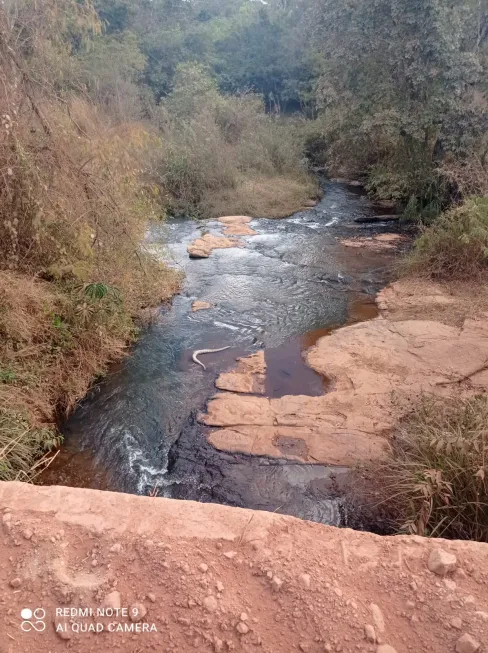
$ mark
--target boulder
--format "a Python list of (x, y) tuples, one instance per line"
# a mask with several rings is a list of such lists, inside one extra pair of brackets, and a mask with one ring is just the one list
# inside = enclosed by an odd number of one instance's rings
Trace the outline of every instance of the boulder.
[(222, 232), (226, 235), (235, 235), (239, 236), (250, 235), (256, 235), (257, 232), (247, 225), (253, 219), (248, 216), (225, 216), (218, 218), (218, 221), (226, 226)]
[(192, 303), (192, 312), (195, 312), (212, 308), (212, 304), (208, 303), (210, 302), (199, 300), (197, 300)]

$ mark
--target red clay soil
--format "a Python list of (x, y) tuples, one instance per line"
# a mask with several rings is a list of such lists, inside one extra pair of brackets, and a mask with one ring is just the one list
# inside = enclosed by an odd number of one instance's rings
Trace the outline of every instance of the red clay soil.
[(5, 653), (91, 652), (121, 651), (125, 653), (207, 651), (223, 652), (304, 653), (342, 652), (401, 653), (487, 652), (488, 635), (488, 545), (423, 539), (416, 537), (385, 537), (328, 527), (280, 515), (214, 505), (60, 487), (36, 487), (13, 482), (0, 485), (0, 515), (2, 534), (0, 549), (0, 652)]

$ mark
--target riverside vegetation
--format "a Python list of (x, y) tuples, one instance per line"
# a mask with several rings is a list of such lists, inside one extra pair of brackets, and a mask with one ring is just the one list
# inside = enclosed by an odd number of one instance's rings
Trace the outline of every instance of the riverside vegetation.
[[(329, 175), (360, 179), (374, 199), (397, 207), (406, 220), (418, 222), (420, 236), (400, 272), (439, 280), (484, 283), (488, 264), (488, 73), (488, 0), (351, 0), (345, 4), (329, 0), (187, 0), (7, 0), (0, 10), (0, 194), (0, 479), (35, 477), (38, 461), (59, 443), (55, 420), (68, 412), (110, 360), (120, 356), (137, 331), (135, 320), (143, 308), (168, 298), (178, 287), (178, 275), (145, 252), (142, 243), (147, 220), (183, 215), (200, 218), (236, 213), (279, 218), (295, 211), (318, 192), (310, 168), (324, 169)], [(403, 521), (423, 533), (487, 538), (488, 493), (485, 478), (485, 403), (477, 400), (466, 406), (461, 399), (449, 418), (440, 404), (428, 404), (429, 423), (416, 412), (395, 453), (402, 485)], [(417, 500), (434, 469), (441, 473), (440, 500), (459, 509), (452, 520), (435, 507), (434, 495)], [(467, 461), (451, 443), (453, 423), (466, 448), (480, 453)], [(476, 506), (476, 526), (460, 525), (465, 505)], [(444, 457), (432, 457), (431, 423), (437, 423), (434, 449)]]

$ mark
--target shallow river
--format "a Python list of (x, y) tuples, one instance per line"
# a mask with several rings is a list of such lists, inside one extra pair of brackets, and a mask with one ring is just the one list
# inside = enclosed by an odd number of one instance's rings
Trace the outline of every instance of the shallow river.
[[(163, 496), (216, 502), (286, 513), (325, 523), (340, 524), (347, 522), (347, 514), (336, 491), (336, 479), (345, 469), (218, 452), (206, 442), (205, 429), (196, 422), (195, 416), (215, 390), (214, 384), (217, 374), (234, 366), (236, 357), (265, 348), (268, 397), (295, 394), (317, 395), (328, 390), (326, 381), (303, 364), (302, 352), (336, 326), (375, 315), (373, 297), (386, 280), (394, 256), (347, 248), (338, 243), (337, 238), (390, 230), (386, 225), (357, 225), (353, 219), (374, 214), (375, 209), (357, 189), (342, 184), (326, 183), (324, 199), (315, 207), (283, 220), (256, 219), (250, 224), (259, 234), (245, 239), (248, 247), (214, 251), (208, 260), (190, 260), (185, 249), (204, 229), (191, 220), (176, 220), (152, 226), (147, 235), (147, 247), (183, 270), (186, 276), (181, 294), (159, 312), (156, 322), (147, 330), (124, 362), (113, 367), (105, 381), (94, 387), (64, 427), (65, 442), (62, 451), (42, 481)], [(191, 362), (191, 352), (196, 349), (228, 346), (228, 351), (204, 356), (207, 371)], [(190, 306), (195, 299), (210, 301), (215, 308), (192, 313)], [(221, 234), (219, 223), (205, 223), (205, 230)]]

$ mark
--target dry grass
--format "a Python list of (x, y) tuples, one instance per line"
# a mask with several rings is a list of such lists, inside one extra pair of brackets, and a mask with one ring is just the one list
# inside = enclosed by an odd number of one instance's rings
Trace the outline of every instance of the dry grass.
[(375, 468), (375, 477), (399, 531), (429, 536), (488, 541), (488, 399), (485, 395), (468, 399), (460, 398), (448, 401), (430, 398), (424, 399), (415, 412), (400, 425), (394, 441), (394, 456), (390, 461), (381, 464)]
[(161, 143), (139, 123), (115, 121), (83, 97), (55, 93), (59, 73), (48, 64), (54, 54), (58, 61), (69, 62), (73, 29), (96, 29), (97, 21), (89, 6), (72, 0), (63, 0), (61, 12), (57, 0), (48, 0), (44, 3), (21, 3), (9, 16), (0, 8), (0, 247), (0, 478), (9, 479), (38, 470), (36, 461), (59, 442), (55, 426), (56, 418), (68, 413), (110, 361), (123, 355), (124, 349), (137, 332), (133, 320), (146, 305), (160, 303), (175, 291), (179, 280), (177, 275), (146, 253), (141, 245), (147, 220), (158, 216), (160, 212), (147, 182), (149, 176), (144, 164)]
[(315, 183), (305, 176), (302, 180), (284, 176), (251, 180), (244, 180), (232, 189), (224, 189), (213, 192), (204, 200), (206, 207), (206, 213), (213, 217), (218, 217), (224, 215), (249, 215), (255, 217), (280, 218), (286, 217), (301, 209), (306, 201), (317, 196), (317, 188)]
[[(114, 297), (91, 298), (85, 291), (85, 286), (68, 288), (13, 272), (0, 272), (0, 481), (20, 477), (27, 478), (40, 457), (60, 443), (55, 423), (59, 417), (66, 415), (83, 396), (94, 378), (103, 374), (109, 362), (121, 357), (136, 333), (132, 318), (123, 302)], [(176, 277), (168, 275), (166, 287), (160, 286), (161, 296), (169, 296), (176, 288)]]
[[(252, 94), (235, 97), (222, 96), (214, 89), (195, 99), (196, 89), (211, 84), (204, 71), (191, 69), (183, 75), (162, 110), (163, 143), (161, 161), (156, 176), (167, 197), (172, 213), (205, 217), (213, 217), (224, 214), (247, 213), (253, 216), (280, 217), (290, 214), (302, 207), (304, 201), (317, 195), (317, 183), (308, 173), (304, 155), (303, 125), (299, 122), (267, 115), (261, 100)], [(197, 86), (193, 75), (197, 75), (199, 82)]]

